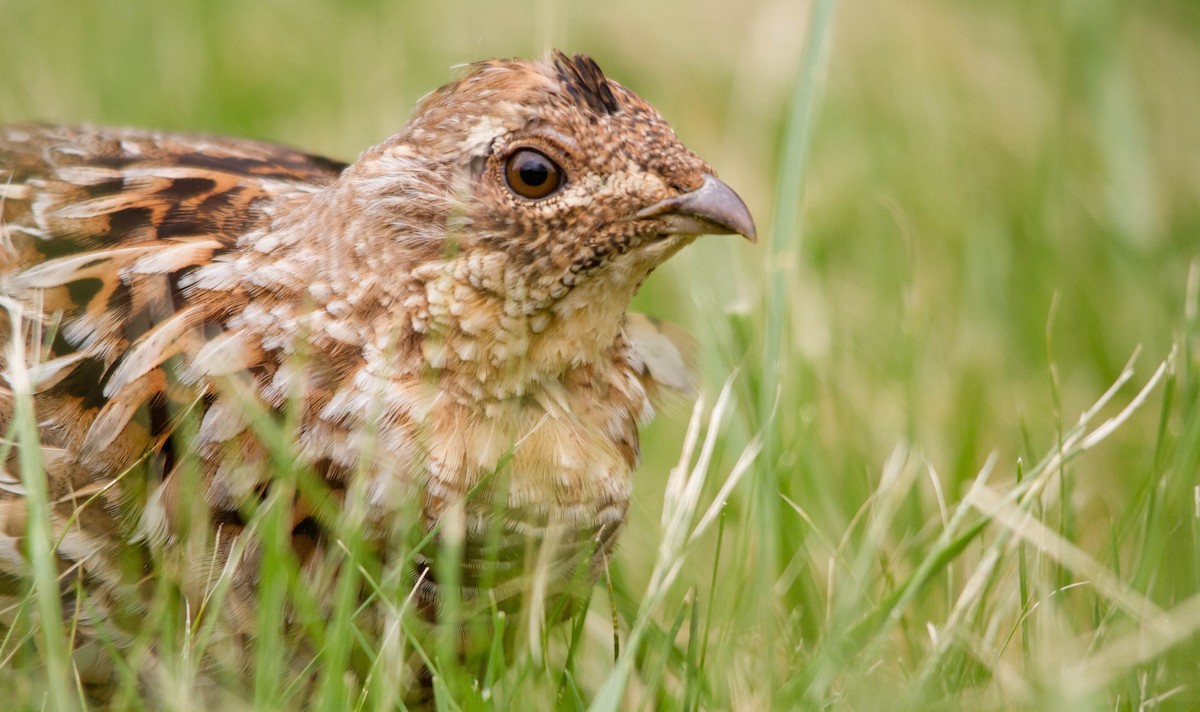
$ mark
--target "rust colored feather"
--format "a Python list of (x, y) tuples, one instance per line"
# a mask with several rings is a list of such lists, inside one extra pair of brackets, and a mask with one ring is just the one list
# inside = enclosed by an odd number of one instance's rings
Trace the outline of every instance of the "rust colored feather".
[[(13, 418), (13, 388), (28, 381), (37, 415), (62, 562), (94, 585), (94, 597), (136, 610), (145, 603), (142, 570), (119, 562), (122, 555), (149, 562), (172, 556), (171, 542), (201, 542), (176, 582), (186, 596), (203, 599), (218, 575), (233, 577), (223, 619), (237, 632), (254, 630), (258, 564), (250, 512), (275, 491), (290, 466), (315, 477), (317, 487), (292, 496), (292, 547), (305, 568), (330, 553), (330, 540), (352, 511), (361, 513), (363, 534), (385, 557), (397, 536), (414, 531), (463, 541), (463, 597), (483, 596), (487, 551), (502, 553), (489, 596), (513, 606), (530, 596), (532, 567), (548, 566), (550, 585), (537, 584), (538, 595), (555, 595), (594, 580), (622, 527), (639, 458), (638, 425), (652, 414), (651, 396), (690, 388), (685, 344), (673, 328), (625, 312), (632, 296), (652, 270), (708, 227), (727, 232), (753, 225), (740, 202), (643, 99), (608, 78), (589, 57), (557, 54), (549, 62), (493, 61), (472, 65), (466, 75), (423, 100), (402, 130), (349, 165), (269, 144), (228, 138), (74, 126), (0, 126), (0, 389), (0, 427)], [(0, 473), (0, 575), (23, 576), (23, 489), (12, 457)], [(516, 189), (514, 178), (538, 180), (510, 162), (517, 156), (538, 155), (564, 174), (560, 187), (533, 200)], [(421, 611), (436, 611), (438, 585), (429, 572), (431, 552), (420, 552), (411, 575)]]

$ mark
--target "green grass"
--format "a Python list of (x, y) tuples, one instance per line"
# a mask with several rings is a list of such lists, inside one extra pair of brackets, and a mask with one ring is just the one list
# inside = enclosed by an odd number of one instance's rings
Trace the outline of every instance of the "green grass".
[[(634, 508), (609, 577), (594, 589), (588, 611), (533, 637), (521, 617), (492, 613), (476, 644), (495, 653), (480, 667), (460, 665), (446, 638), (396, 625), (380, 641), (361, 636), (355, 591), (361, 581), (399, 622), (410, 602), (394, 570), (373, 568), (347, 525), (335, 604), (328, 613), (307, 604), (286, 551), (277, 548), (260, 596), (270, 614), (281, 599), (297, 599), (305, 625), (299, 633), (264, 614), (251, 681), (209, 674), (204, 660), (222, 653), (206, 616), (186, 609), (165, 584), (137, 639), (118, 648), (119, 707), (195, 710), (203, 688), (241, 686), (236, 698), (255, 708), (396, 709), (404, 660), (425, 659), (437, 672), (435, 706), (454, 709), (1189, 710), (1200, 708), (1200, 170), (1200, 12), (1191, 1), (989, 2), (850, 0), (811, 3), (615, 2), (586, 6), (546, 0), (505, 7), (471, 3), (145, 2), (0, 0), (0, 120), (84, 121), (256, 136), (348, 158), (397, 129), (415, 100), (448, 78), (448, 66), (492, 55), (538, 55), (550, 46), (592, 53), (608, 73), (646, 96), (747, 201), (759, 222), (762, 245), (710, 237), (681, 254), (649, 282), (635, 308), (685, 324), (700, 344), (706, 407), (664, 414), (646, 433)], [(62, 635), (46, 622), (59, 602), (41, 586), (32, 591), (0, 644), (0, 689), (13, 709), (67, 709), (78, 700)], [(274, 652), (298, 635), (322, 644), (305, 693)], [(137, 683), (152, 650), (159, 661), (159, 700)], [(36, 516), (30, 520), (30, 551), (52, 544)], [(257, 521), (268, 539), (275, 523), (269, 502)]]

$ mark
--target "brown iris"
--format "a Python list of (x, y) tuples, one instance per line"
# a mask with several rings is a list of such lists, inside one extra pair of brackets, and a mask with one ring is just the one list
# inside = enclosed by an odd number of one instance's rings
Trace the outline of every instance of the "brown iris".
[(539, 151), (529, 148), (522, 148), (509, 155), (505, 165), (505, 177), (510, 189), (519, 196), (530, 199), (540, 199), (553, 193), (563, 183), (563, 172), (554, 161)]

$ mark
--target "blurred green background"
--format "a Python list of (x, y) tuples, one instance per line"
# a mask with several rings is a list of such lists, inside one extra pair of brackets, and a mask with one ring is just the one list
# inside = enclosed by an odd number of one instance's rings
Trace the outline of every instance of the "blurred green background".
[[(791, 110), (803, 71), (811, 4), (798, 1), (420, 2), (0, 0), (0, 119), (111, 124), (257, 137), (347, 159), (399, 129), (415, 100), (453, 77), (452, 66), (492, 56), (541, 56), (551, 47), (592, 54), (609, 75), (640, 93), (740, 192), (757, 217), (764, 246), (715, 237), (700, 241), (657, 274), (637, 300), (638, 309), (685, 324), (700, 344), (704, 383), (711, 394), (735, 367), (742, 367), (734, 441), (762, 427), (762, 384), (777, 379), (780, 389), (768, 462), (753, 476), (802, 505), (817, 527), (840, 533), (872, 494), (887, 456), (900, 442), (915, 446), (954, 502), (993, 451), (998, 455), (998, 481), (1012, 482), (1018, 458), (1035, 461), (1114, 379), (1139, 347), (1137, 384), (1178, 345), (1179, 386), (1169, 404), (1156, 400), (1067, 474), (1062, 512), (1047, 515), (1058, 530), (1119, 573), (1149, 566), (1134, 586), (1164, 607), (1200, 591), (1196, 528), (1197, 451), (1163, 446), (1192, 434), (1194, 298), (1188, 306), (1188, 275), (1200, 256), (1200, 7), (1194, 0), (1007, 0), (840, 0), (820, 63), (807, 166), (786, 165), (783, 146), (797, 134)], [(652, 557), (665, 474), (678, 455), (685, 408), (648, 429), (637, 504), (621, 550), (633, 591)], [(822, 576), (801, 566), (795, 587), (766, 605), (790, 623), (790, 609), (824, 605)], [(785, 570), (807, 535), (804, 522), (780, 516), (777, 543), (765, 549), (726, 543), (736, 556), (773, 552)], [(921, 490), (897, 548), (921, 541), (916, 530), (937, 516), (931, 493)], [(1199, 673), (1194, 639), (1165, 663), (1166, 687)], [(742, 563), (716, 587), (713, 606), (743, 602)], [(687, 581), (707, 586), (716, 546), (708, 541)], [(728, 513), (735, 534), (756, 506), (743, 491)], [(794, 634), (820, 637), (820, 611), (803, 611)], [(764, 284), (781, 279), (785, 300), (773, 304)], [(789, 206), (800, 208), (796, 224), (771, 224)], [(801, 179), (802, 192), (781, 193), (788, 176)], [(950, 599), (927, 605), (942, 614)], [(1157, 492), (1152, 515), (1143, 502)]]

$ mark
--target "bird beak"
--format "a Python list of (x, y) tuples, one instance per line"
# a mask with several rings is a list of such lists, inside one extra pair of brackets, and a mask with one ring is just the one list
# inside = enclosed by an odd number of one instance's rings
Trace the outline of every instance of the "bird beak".
[(752, 243), (756, 241), (756, 231), (753, 219), (743, 201), (728, 185), (711, 175), (705, 175), (702, 185), (694, 191), (660, 201), (638, 212), (636, 218), (657, 218), (668, 224), (664, 234), (741, 234)]

